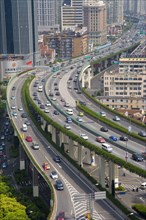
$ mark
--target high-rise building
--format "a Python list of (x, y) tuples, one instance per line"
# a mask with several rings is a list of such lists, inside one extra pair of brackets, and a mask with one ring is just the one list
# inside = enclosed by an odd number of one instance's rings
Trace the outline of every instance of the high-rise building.
[(85, 3), (83, 5), (83, 25), (87, 27), (89, 39), (89, 44), (97, 45), (98, 44), (105, 44), (107, 40), (107, 30), (106, 13), (106, 5), (101, 1), (89, 0), (91, 1), (85, 1)]
[(63, 0), (37, 0), (37, 6), (38, 24), (38, 31), (40, 32), (54, 30), (59, 30), (60, 28), (60, 24), (59, 26), (61, 15), (61, 7), (63, 3)]
[(105, 4), (106, 4), (107, 12), (107, 23), (111, 25), (113, 24), (117, 24), (119, 25), (123, 24), (123, 0), (104, 0)]
[(0, 54), (7, 54), (25, 56), (31, 55), (34, 59), (32, 59), (35, 64), (35, 58), (34, 53), (35, 55), (38, 50), (38, 36), (37, 29), (36, 8), (36, 1), (34, 0), (17, 1), (15, 0), (1, 0), (0, 3), (0, 27), (1, 25), (0, 32)]
[(82, 25), (83, 23), (83, 1), (85, 0), (71, 0), (70, 5), (64, 4), (61, 8), (61, 23), (62, 21), (61, 28), (62, 30), (66, 29), (70, 28), (68, 29), (73, 29), (78, 25)]
[(130, 13), (134, 15), (142, 15), (146, 14), (146, 1), (144, 0), (124, 0), (124, 9), (125, 13), (129, 14)]

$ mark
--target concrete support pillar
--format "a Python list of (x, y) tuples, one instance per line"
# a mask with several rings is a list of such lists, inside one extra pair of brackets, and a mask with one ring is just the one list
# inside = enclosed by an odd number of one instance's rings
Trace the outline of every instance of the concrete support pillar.
[(70, 137), (69, 142), (69, 155), (73, 160), (74, 158), (74, 144), (72, 139)]
[(56, 145), (56, 128), (52, 126), (52, 140)]
[(33, 178), (33, 197), (39, 197), (39, 190), (38, 177), (38, 172), (34, 166), (33, 167), (32, 173), (33, 177), (32, 180)]
[(47, 132), (52, 133), (51, 131), (52, 127), (50, 124), (47, 124)]
[(30, 169), (30, 160), (26, 155), (25, 164), (25, 168), (27, 175), (29, 175)]
[(84, 150), (83, 155), (84, 153), (83, 159), (83, 163), (90, 165), (91, 165), (91, 152), (88, 148), (84, 148)]
[(78, 163), (82, 168), (83, 166), (83, 160), (82, 162), (83, 155), (83, 151), (82, 153), (83, 149), (83, 146), (79, 144), (78, 145)]
[(25, 152), (21, 144), (19, 142), (19, 152), (20, 166), (20, 170), (24, 170), (25, 168)]
[(104, 67), (106, 70), (108, 63), (108, 62), (109, 61), (105, 60)]
[(17, 137), (17, 133), (15, 129), (14, 130), (14, 136)]
[(95, 152), (91, 152), (90, 154), (91, 158), (91, 166), (96, 166), (95, 159)]
[(61, 147), (64, 142), (64, 135), (61, 131), (59, 134), (60, 138), (60, 141), (59, 146)]
[(105, 187), (105, 159), (101, 156), (99, 156), (99, 183), (104, 189)]
[(117, 186), (118, 188), (119, 183), (118, 185), (119, 180), (119, 176), (118, 165), (115, 164), (111, 161), (109, 161), (109, 190), (112, 194), (113, 192), (113, 191)]
[(100, 74), (101, 70), (101, 67), (98, 67), (98, 71)]
[(41, 128), (45, 131), (46, 126), (46, 122), (42, 117), (41, 122)]
[(88, 71), (88, 88), (91, 88), (91, 84), (90, 79), (91, 78), (90, 75), (90, 69), (86, 70)]
[(84, 82), (85, 73), (83, 73), (82, 76), (82, 88), (86, 87), (85, 86), (85, 80)]

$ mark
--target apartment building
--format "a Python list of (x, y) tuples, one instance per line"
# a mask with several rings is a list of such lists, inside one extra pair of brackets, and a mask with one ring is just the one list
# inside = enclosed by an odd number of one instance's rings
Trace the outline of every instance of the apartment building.
[(62, 32), (64, 33), (57, 33), (51, 34), (45, 37), (45, 44), (46, 44), (51, 48), (55, 49), (58, 58), (63, 59), (68, 59), (82, 55), (87, 53), (88, 51), (88, 37), (87, 30), (88, 29), (84, 28), (80, 30), (77, 27), (76, 31), (68, 30)]
[(103, 77), (104, 87), (104, 97), (102, 100), (106, 105), (114, 107), (131, 108), (138, 108), (146, 110), (146, 58), (121, 58), (120, 61), (119, 66), (119, 70), (109, 71), (111, 72), (105, 72)]

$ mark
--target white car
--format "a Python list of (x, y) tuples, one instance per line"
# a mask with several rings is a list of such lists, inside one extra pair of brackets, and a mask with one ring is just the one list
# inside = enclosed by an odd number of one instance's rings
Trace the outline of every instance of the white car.
[(55, 101), (57, 100), (56, 97), (51, 97), (53, 98), (50, 100)]
[(52, 171), (50, 175), (52, 179), (57, 179), (58, 177), (58, 175), (56, 171)]
[(88, 140), (88, 136), (85, 134), (80, 134), (80, 138), (81, 136), (84, 140)]
[(15, 117), (17, 117), (17, 112), (12, 112), (12, 115)]
[(104, 112), (100, 112), (100, 114), (101, 116), (106, 117), (106, 113)]
[(65, 107), (69, 107), (71, 105), (69, 103), (65, 103)]
[(23, 111), (23, 108), (21, 106), (17, 109), (20, 111)]
[(14, 100), (17, 98), (15, 96), (11, 96), (11, 99)]
[(45, 105), (48, 107), (51, 107), (51, 103), (49, 102), (48, 101)]
[(68, 115), (73, 115), (73, 110), (71, 109), (67, 109), (66, 111)]
[(16, 106), (11, 106), (11, 109), (16, 109)]
[(45, 108), (44, 111), (45, 113), (49, 113), (49, 109), (47, 108)]
[(120, 121), (120, 117), (118, 116), (114, 116), (113, 120), (116, 121)]
[(68, 130), (72, 129), (70, 128), (72, 127), (68, 124), (65, 124), (64, 127)]
[(81, 117), (77, 117), (77, 121), (80, 122), (82, 122), (83, 121)]

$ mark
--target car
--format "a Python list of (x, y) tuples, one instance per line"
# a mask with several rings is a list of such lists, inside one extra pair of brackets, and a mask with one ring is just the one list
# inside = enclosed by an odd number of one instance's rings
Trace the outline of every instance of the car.
[(68, 123), (72, 123), (72, 119), (70, 117), (66, 117), (66, 122)]
[(43, 103), (39, 100), (38, 99), (38, 104), (42, 105), (40, 104)]
[(57, 87), (55, 87), (54, 90), (57, 91), (60, 89)]
[(72, 89), (72, 86), (70, 85), (69, 84), (68, 89)]
[(45, 105), (47, 106), (45, 107), (51, 107), (51, 103), (47, 101)]
[(45, 109), (45, 105), (41, 104), (40, 107), (41, 109)]
[(21, 116), (23, 118), (27, 118), (27, 114), (26, 113), (22, 113)]
[(50, 175), (52, 179), (58, 179), (58, 175), (56, 171), (52, 171)]
[(82, 133), (81, 135), (80, 133), (80, 137), (84, 139), (84, 140), (88, 140), (88, 136), (87, 135)]
[(100, 136), (98, 136), (97, 138), (96, 136), (96, 141), (100, 143), (105, 143), (106, 142), (104, 138)]
[(4, 148), (1, 144), (0, 146), (0, 151), (3, 151), (4, 149)]
[(70, 104), (66, 102), (64, 106), (67, 107), (71, 106), (70, 105)]
[(28, 127), (30, 125), (30, 121), (28, 120), (26, 120), (25, 123)]
[(49, 94), (50, 97), (53, 97), (54, 95), (51, 91)]
[(76, 92), (77, 94), (81, 94), (83, 93), (79, 90), (77, 90)]
[(114, 116), (113, 120), (116, 121), (120, 121), (120, 117), (118, 116)]
[(3, 169), (7, 167), (7, 163), (5, 161), (4, 163), (3, 161), (2, 166)]
[(80, 122), (82, 122), (83, 121), (81, 117), (77, 117), (77, 121)]
[(137, 134), (142, 137), (146, 137), (146, 132), (142, 131), (141, 131)]
[(67, 109), (66, 111), (68, 115), (73, 115), (73, 110), (71, 109)]
[(143, 162), (144, 159), (142, 155), (138, 153), (133, 153), (132, 155), (132, 159), (138, 162)]
[(49, 113), (49, 109), (47, 108), (45, 108), (44, 111), (45, 113)]
[(103, 117), (106, 117), (106, 113), (103, 111), (101, 113), (100, 111), (100, 115)]
[(12, 116), (17, 117), (17, 112), (12, 112)]
[(57, 86), (58, 84), (59, 83), (54, 83), (54, 86)]
[(11, 96), (11, 99), (14, 100), (17, 98), (15, 96)]
[(51, 99), (52, 101), (56, 101), (57, 100), (56, 97), (52, 97)]
[(39, 98), (36, 96), (34, 98), (35, 101), (38, 101)]
[(145, 160), (146, 158), (146, 151), (144, 152), (142, 152), (142, 156)]
[(121, 136), (119, 139), (119, 140), (124, 141), (128, 141), (128, 137), (125, 136)]
[(72, 129), (70, 128), (72, 127), (68, 124), (65, 124), (64, 127), (68, 130)]
[(56, 92), (55, 94), (56, 96), (60, 96), (60, 92)]
[(140, 187), (140, 189), (146, 189), (146, 182), (143, 182)]
[(14, 85), (12, 88), (13, 91), (17, 89), (16, 88)]
[(100, 130), (104, 132), (108, 132), (108, 128), (106, 127), (101, 127)]
[(35, 92), (34, 91), (33, 96), (37, 96), (37, 92)]
[(44, 162), (43, 165), (44, 170), (47, 171), (45, 170), (50, 170), (50, 166), (48, 162)]
[(18, 111), (23, 111), (23, 108), (20, 106), (18, 109)]
[(27, 142), (32, 142), (32, 137), (31, 136), (27, 136), (26, 139)]
[(54, 160), (56, 163), (60, 163), (61, 161), (61, 160), (60, 156), (56, 155), (54, 158)]
[(60, 99), (61, 102), (65, 102), (65, 99), (63, 98)]
[(57, 220), (65, 220), (65, 213), (63, 211), (59, 212), (59, 214), (57, 216)]
[(54, 110), (53, 114), (58, 115), (59, 115), (59, 111), (58, 110)]
[(11, 106), (11, 109), (14, 109), (12, 110), (16, 109), (16, 106)]
[(81, 100), (80, 99), (79, 104), (82, 105), (86, 106), (86, 102), (85, 102)]
[(64, 188), (64, 186), (61, 180), (56, 180), (56, 189), (59, 190), (63, 190)]
[(112, 136), (109, 137), (109, 139), (111, 139), (113, 141), (118, 141), (118, 138), (117, 137), (112, 135)]
[(84, 116), (84, 112), (79, 112), (78, 116), (83, 117)]
[(33, 149), (38, 150), (39, 148), (39, 144), (37, 143), (33, 143), (32, 146)]

